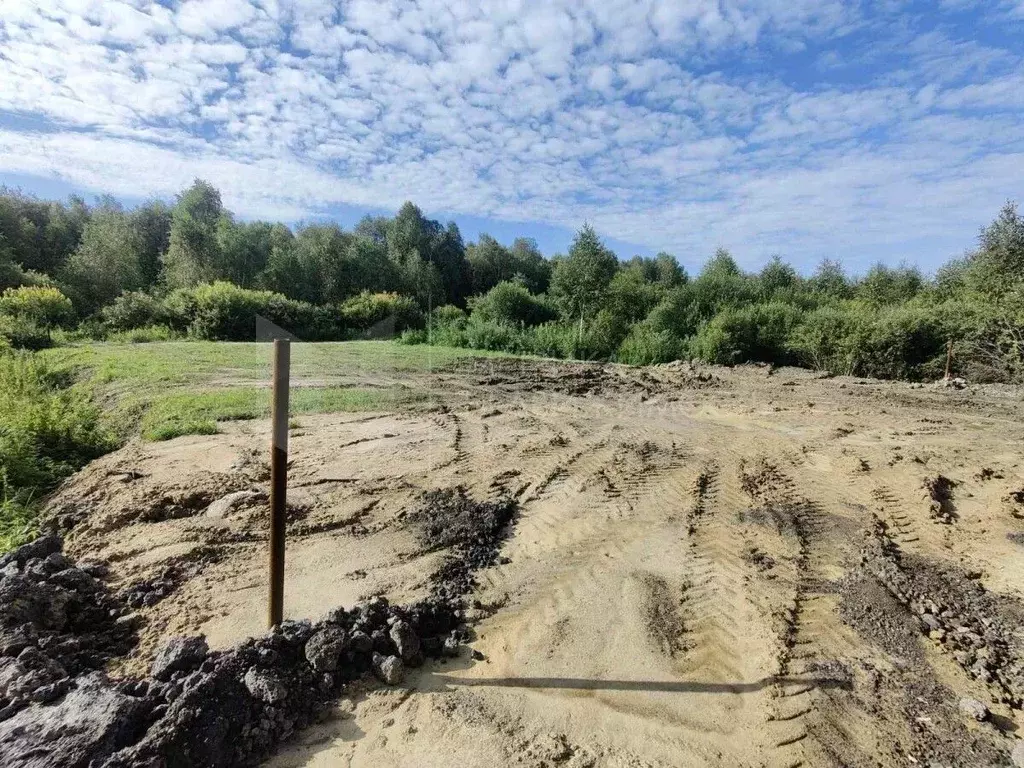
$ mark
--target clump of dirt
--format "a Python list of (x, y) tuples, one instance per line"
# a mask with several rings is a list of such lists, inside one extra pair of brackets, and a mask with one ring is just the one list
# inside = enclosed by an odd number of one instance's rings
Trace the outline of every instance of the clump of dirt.
[(1024, 519), (1024, 488), (1019, 490), (1010, 492), (1004, 499), (1010, 510), (1011, 515), (1015, 518), (1020, 519)]
[(507, 496), (496, 501), (475, 501), (467, 495), (465, 488), (459, 487), (429, 491), (423, 494), (419, 506), (405, 518), (413, 526), (420, 544), (428, 550), (450, 549), (451, 553), (432, 577), (432, 594), (441, 598), (456, 599), (469, 592), (477, 585), (474, 572), (497, 563), (499, 548), (517, 511), (517, 503)]
[(944, 524), (952, 524), (959, 518), (953, 503), (953, 489), (957, 486), (956, 482), (942, 475), (932, 478), (925, 478), (924, 487), (930, 498), (930, 514), (932, 518)]
[(132, 608), (151, 607), (173, 594), (182, 584), (198, 575), (205, 567), (222, 559), (223, 553), (220, 548), (213, 546), (202, 546), (174, 559), (157, 573), (134, 582), (120, 591), (119, 598)]
[(869, 533), (861, 557), (861, 563), (889, 592), (915, 616), (920, 630), (944, 649), (972, 676), (990, 686), (1009, 705), (1019, 708), (1024, 701), (1024, 641), (1017, 630), (1024, 622), (1024, 606), (1011, 598), (990, 593), (977, 580), (949, 565), (940, 565), (920, 557), (901, 553), (889, 537), (884, 523), (877, 520)]
[(100, 581), (106, 569), (98, 564), (76, 567), (62, 554), (61, 540), (51, 536), (39, 539), (0, 558), (0, 721), (7, 719), (33, 702), (45, 703), (58, 699), (70, 689), (73, 678), (101, 667), (110, 659), (128, 652), (135, 644), (136, 617)]

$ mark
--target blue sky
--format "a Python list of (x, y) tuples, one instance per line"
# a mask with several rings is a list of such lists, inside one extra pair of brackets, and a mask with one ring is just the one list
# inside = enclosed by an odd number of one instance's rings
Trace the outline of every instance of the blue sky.
[(917, 263), (929, 271), (966, 249), (1007, 198), (1024, 200), (1024, 0), (845, 0), (416, 0), (186, 0), (4, 0), (0, 9), (0, 181), (45, 195), (109, 192), (128, 201), (173, 195), (198, 175), (220, 187), (227, 206), (240, 215), (289, 221), (334, 218), (349, 226), (365, 212), (390, 212), (410, 198), (432, 217), (457, 220), (468, 241), (484, 230), (507, 242), (517, 235), (534, 236), (547, 254), (563, 250), (582, 221), (590, 221), (621, 256), (669, 250), (692, 269), (723, 245), (747, 268), (757, 268), (776, 252), (806, 271), (824, 257), (841, 258), (850, 272), (861, 273), (874, 261)]

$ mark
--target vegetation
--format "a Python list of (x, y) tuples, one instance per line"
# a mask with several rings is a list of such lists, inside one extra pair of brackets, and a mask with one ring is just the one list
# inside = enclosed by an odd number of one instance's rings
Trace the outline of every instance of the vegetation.
[(486, 234), (467, 246), (456, 226), (427, 219), (416, 206), (406, 202), (394, 217), (366, 217), (350, 232), (334, 224), (308, 224), (292, 229), (280, 223), (239, 221), (224, 207), (218, 190), (199, 179), (170, 205), (157, 201), (129, 210), (107, 197), (91, 207), (76, 197), (63, 204), (43, 201), (0, 189), (0, 348), (40, 349), (75, 338), (141, 342), (179, 338), (240, 341), (264, 339), (285, 332), (309, 341), (396, 337), (410, 344), (429, 343), (487, 350), (647, 364), (683, 357), (728, 364), (755, 361), (795, 364), (850, 374), (917, 379), (939, 374), (948, 342), (954, 342), (957, 371), (975, 380), (1020, 381), (1024, 375), (1024, 221), (1011, 203), (982, 232), (976, 249), (928, 277), (914, 267), (876, 265), (856, 280), (828, 259), (811, 275), (803, 276), (776, 256), (757, 273), (745, 273), (730, 254), (719, 249), (692, 280), (671, 254), (620, 261), (589, 225), (580, 230), (567, 254), (545, 259), (533, 241), (520, 237), (509, 248)]

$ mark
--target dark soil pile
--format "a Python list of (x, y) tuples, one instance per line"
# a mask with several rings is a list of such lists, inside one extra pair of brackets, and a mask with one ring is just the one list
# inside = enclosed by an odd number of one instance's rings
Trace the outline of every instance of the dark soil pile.
[(426, 492), (419, 507), (406, 518), (415, 528), (420, 544), (429, 550), (450, 549), (451, 553), (432, 578), (432, 593), (439, 598), (457, 601), (476, 587), (475, 571), (496, 564), (500, 546), (517, 511), (517, 504), (512, 498), (504, 498), (494, 501), (479, 502), (468, 497), (463, 487)]
[(941, 645), (969, 674), (986, 683), (1009, 705), (1019, 709), (1024, 702), (1024, 642), (1017, 631), (1024, 622), (1024, 607), (1009, 598), (991, 594), (970, 574), (917, 557), (901, 553), (888, 536), (884, 523), (878, 521), (869, 535), (861, 556), (862, 565), (902, 604), (916, 616), (919, 629)]
[(145, 765), (202, 766), (258, 765), (283, 740), (320, 717), (352, 681), (371, 674), (386, 684), (401, 684), (406, 668), (420, 666), (427, 657), (455, 656), (468, 636), (463, 619), (464, 597), (475, 585), (474, 571), (496, 563), (499, 545), (517, 510), (513, 501), (476, 503), (460, 489), (428, 493), (409, 519), (418, 527), (422, 543), (431, 549), (452, 548), (452, 555), (434, 577), (433, 596), (410, 606), (393, 606), (380, 597), (349, 610), (337, 607), (319, 622), (286, 622), (271, 632), (226, 651), (210, 652), (203, 636), (169, 638), (158, 654), (147, 678), (115, 681), (95, 670), (111, 657), (128, 652), (134, 643), (133, 622), (125, 602), (139, 597), (134, 591), (115, 596), (84, 566), (77, 569), (60, 554), (60, 540), (49, 537), (25, 546), (0, 560), (0, 766), (11, 767), (70, 766), (116, 768)]
[(75, 566), (62, 554), (60, 539), (51, 536), (41, 538), (0, 558), (0, 721), (6, 720), (34, 702), (43, 703), (57, 700), (70, 689), (73, 678), (101, 667), (111, 658), (127, 653), (135, 644), (134, 630), (135, 618), (98, 578), (106, 574), (106, 568), (99, 564)]

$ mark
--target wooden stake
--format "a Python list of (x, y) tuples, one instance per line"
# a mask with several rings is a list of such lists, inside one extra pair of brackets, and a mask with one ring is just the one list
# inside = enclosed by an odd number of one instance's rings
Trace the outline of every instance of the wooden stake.
[(286, 339), (275, 339), (274, 344), (272, 409), (272, 424), (269, 557), (268, 627), (272, 628), (280, 624), (283, 618), (284, 571), (285, 553), (285, 515), (286, 511), (290, 365), (290, 342)]
[(953, 343), (950, 339), (947, 344), (947, 357), (945, 373), (945, 380), (950, 380), (951, 376), (951, 365), (952, 359)]

